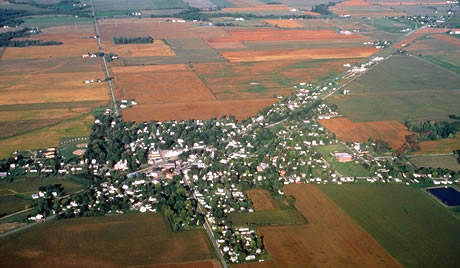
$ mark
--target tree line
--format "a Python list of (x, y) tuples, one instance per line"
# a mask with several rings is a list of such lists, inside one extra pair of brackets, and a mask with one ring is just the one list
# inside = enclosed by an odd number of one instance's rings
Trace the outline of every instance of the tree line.
[(147, 37), (135, 37), (131, 38), (127, 37), (113, 37), (113, 40), (114, 44), (144, 44), (153, 43), (154, 39), (150, 36), (145, 36)]
[(32, 40), (11, 40), (15, 38), (28, 37), (33, 33), (37, 33), (40, 31), (29, 28), (23, 28), (23, 29), (16, 31), (11, 31), (3, 33), (0, 33), (0, 47), (17, 47), (38, 46), (42, 46), (59, 45), (63, 44), (62, 42), (51, 40), (52, 41)]

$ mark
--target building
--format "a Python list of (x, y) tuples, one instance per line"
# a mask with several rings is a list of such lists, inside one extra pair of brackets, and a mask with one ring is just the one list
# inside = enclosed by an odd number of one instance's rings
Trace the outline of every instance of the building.
[(352, 161), (352, 155), (351, 155), (347, 153), (337, 153), (339, 152), (335, 153), (334, 155), (339, 162), (348, 162)]

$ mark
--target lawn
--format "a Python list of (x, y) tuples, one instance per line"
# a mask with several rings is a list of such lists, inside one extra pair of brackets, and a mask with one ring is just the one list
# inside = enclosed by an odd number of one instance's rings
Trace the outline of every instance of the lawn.
[(422, 156), (415, 156), (410, 158), (411, 162), (418, 167), (424, 167), (441, 168), (445, 168), (447, 169), (460, 171), (460, 165), (457, 161), (457, 159), (456, 155), (452, 154), (448, 155), (444, 155)]
[(258, 211), (250, 213), (236, 213), (230, 214), (228, 219), (231, 221), (233, 226), (246, 226), (252, 223), (258, 226), (272, 226), (281, 225), (304, 224), (308, 221), (294, 208), (279, 210), (281, 209)]
[(446, 120), (448, 115), (460, 113), (460, 107), (457, 102), (460, 94), (458, 83), (460, 76), (435, 65), (417, 58), (408, 56), (394, 56), (383, 63), (378, 65), (348, 85), (347, 89), (351, 90), (351, 96), (334, 96), (328, 99), (326, 103), (338, 105), (338, 112), (346, 116), (353, 121), (397, 120), (403, 122), (407, 120)]
[(206, 260), (215, 258), (205, 234), (202, 230), (198, 230), (174, 233), (170, 229), (164, 217), (159, 214), (130, 214), (118, 216), (92, 217), (51, 221), (37, 225), (27, 230), (2, 238), (0, 245), (0, 266), (5, 267), (19, 266), (24, 267), (36, 266), (49, 267), (61, 267), (69, 265), (83, 267), (128, 267), (139, 266), (148, 267), (160, 264), (177, 263)]
[(460, 225), (458, 220), (454, 217), (443, 207), (428, 196), (422, 190), (403, 185), (364, 185), (354, 184), (352, 185), (323, 185), (319, 187), (325, 193), (372, 236), (392, 255), (404, 266), (411, 267), (456, 267), (460, 260), (460, 243), (458, 243), (460, 236)]
[(359, 177), (364, 177), (369, 176), (369, 171), (360, 164), (354, 161), (343, 163), (337, 161), (335, 157), (331, 156), (330, 153), (337, 152), (346, 152), (351, 153), (344, 145), (340, 144), (334, 144), (336, 145), (331, 145), (319, 146), (315, 147), (317, 151), (321, 154), (328, 163), (341, 174), (344, 176)]

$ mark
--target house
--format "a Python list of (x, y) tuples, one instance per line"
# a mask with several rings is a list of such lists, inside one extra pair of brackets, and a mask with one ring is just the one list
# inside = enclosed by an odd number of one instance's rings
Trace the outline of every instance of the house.
[(339, 162), (348, 162), (352, 161), (352, 155), (351, 155), (347, 153), (342, 153), (336, 152), (334, 155)]

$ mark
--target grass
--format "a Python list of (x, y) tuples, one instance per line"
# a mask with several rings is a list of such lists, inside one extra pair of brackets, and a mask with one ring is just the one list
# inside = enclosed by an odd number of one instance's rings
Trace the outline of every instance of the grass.
[(19, 198), (13, 195), (2, 195), (4, 194), (0, 195), (0, 217), (2, 217), (13, 213), (19, 211), (29, 208), (30, 204), (30, 202)]
[(365, 177), (370, 175), (368, 170), (364, 168), (361, 164), (357, 163), (354, 161), (343, 163), (337, 161), (335, 157), (331, 156), (331, 153), (338, 152), (346, 152), (351, 153), (344, 145), (340, 144), (334, 144), (336, 145), (331, 145), (319, 146), (315, 147), (317, 151), (321, 154), (328, 163), (341, 174), (344, 176), (359, 177)]
[(294, 208), (289, 209), (277, 210), (270, 210), (258, 211), (250, 213), (236, 213), (230, 214), (228, 219), (231, 221), (233, 226), (245, 226), (252, 223), (258, 226), (268, 226), (281, 225), (304, 224), (308, 221)]
[(443, 207), (429, 197), (427, 193), (422, 192), (422, 190), (402, 185), (355, 185), (323, 185), (319, 188), (326, 193), (332, 200), (348, 214), (384, 247), (392, 255), (404, 266), (409, 267), (456, 267), (460, 260), (460, 244), (458, 240), (460, 233), (460, 225), (458, 220), (454, 217)]
[(415, 154), (433, 154), (448, 153), (452, 153), (453, 150), (456, 149), (460, 148), (460, 135), (458, 135), (454, 138), (450, 138), (433, 141), (424, 141), (420, 143), (420, 147), (421, 147), (420, 151), (415, 152)]
[(87, 17), (80, 17), (76, 18), (73, 16), (33, 16), (31, 17), (25, 17), (24, 20), (24, 26), (37, 26), (41, 28), (53, 27), (57, 26), (70, 25), (77, 25), (90, 24), (92, 23), (92, 19)]
[(456, 170), (459, 171), (460, 169), (460, 165), (457, 161), (457, 159), (456, 155), (452, 154), (450, 155), (444, 155), (422, 156), (415, 156), (410, 158), (411, 162), (418, 167), (444, 168), (452, 170)]
[(460, 74), (460, 66), (458, 66), (442, 60), (440, 57), (429, 55), (422, 55), (421, 58), (426, 60), (432, 63), (450, 71)]
[(269, 89), (264, 86), (259, 84), (255, 85), (252, 85), (248, 87), (245, 91), (247, 92), (262, 93), (266, 92)]
[(88, 142), (88, 137), (74, 137), (68, 138), (70, 137), (63, 137), (65, 138), (61, 138), (60, 143), (59, 149), (58, 150), (60, 155), (61, 155), (66, 159), (73, 158), (71, 157), (76, 156), (72, 153), (76, 150), (81, 149), (87, 149), (85, 148), (78, 148), (77, 145), (82, 144), (87, 144)]
[(10, 235), (0, 240), (0, 266), (4, 267), (19, 266), (25, 267), (34, 266), (66, 266), (70, 263), (76, 266), (87, 267), (103, 267), (153, 266), (159, 264), (178, 263), (214, 259), (214, 255), (203, 231), (198, 230), (175, 233), (171, 232), (165, 218), (159, 214), (130, 214), (118, 216), (91, 217), (54, 221), (50, 221), (18, 233)]
[(416, 23), (403, 22), (399, 22), (392, 19), (391, 19), (382, 18), (372, 19), (371, 24), (372, 26), (379, 30), (392, 33), (399, 33), (400, 31), (401, 30), (409, 28), (414, 28), (415, 24)]
[(348, 85), (347, 88), (351, 90), (351, 95), (338, 98), (331, 97), (326, 101), (330, 104), (335, 103), (339, 107), (338, 112), (355, 121), (396, 120), (402, 121), (409, 120), (445, 120), (449, 114), (460, 113), (457, 97), (460, 92), (458, 85), (459, 76), (444, 69), (414, 57), (406, 56), (394, 56), (378, 65)]
[(165, 9), (187, 8), (187, 4), (181, 0), (139, 0), (135, 1), (123, 0), (95, 0), (94, 3), (95, 9), (97, 12), (104, 11), (124, 11), (128, 12), (134, 10), (138, 11), (139, 10)]

